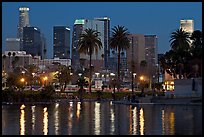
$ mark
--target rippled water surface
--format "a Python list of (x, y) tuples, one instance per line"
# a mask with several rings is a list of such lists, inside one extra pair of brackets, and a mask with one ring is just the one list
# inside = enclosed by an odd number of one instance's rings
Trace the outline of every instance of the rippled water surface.
[(42, 104), (30, 105), (26, 104), (14, 105), (2, 105), (2, 134), (5, 135), (81, 135), (79, 134), (88, 135), (107, 135), (111, 134), (116, 135), (202, 135), (202, 105), (163, 105), (141, 104), (137, 106), (117, 104), (113, 104), (112, 102), (67, 102), (65, 103)]

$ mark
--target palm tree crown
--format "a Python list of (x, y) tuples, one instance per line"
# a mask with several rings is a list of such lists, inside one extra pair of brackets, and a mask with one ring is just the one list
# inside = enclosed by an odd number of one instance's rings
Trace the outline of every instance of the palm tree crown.
[(117, 25), (119, 26), (114, 26), (112, 34), (112, 38), (110, 40), (110, 44), (109, 44), (111, 48), (116, 50), (120, 51), (124, 49), (128, 49), (130, 45), (130, 43), (128, 37), (126, 37), (130, 34), (127, 32), (127, 28), (123, 27), (125, 26), (121, 26)]
[(125, 50), (129, 48), (130, 46), (130, 42), (127, 36), (130, 34), (127, 32), (127, 28), (123, 27), (125, 26), (121, 26), (117, 25), (119, 26), (114, 26), (112, 34), (112, 37), (110, 38), (110, 42), (109, 44), (110, 48), (114, 49), (118, 51), (118, 83), (120, 80), (120, 52), (123, 50)]
[(78, 44), (79, 50), (78, 48), (79, 53), (81, 53), (88, 54), (90, 57), (89, 67), (90, 71), (89, 80), (90, 78), (89, 85), (89, 93), (91, 93), (91, 81), (92, 83), (91, 78), (92, 78), (91, 65), (92, 55), (95, 50), (96, 55), (98, 52), (98, 50), (102, 48), (102, 43), (100, 39), (98, 34), (99, 32), (96, 31), (92, 29), (88, 28), (89, 29), (85, 29), (83, 33), (80, 36), (80, 38)]
[(85, 32), (81, 34), (80, 39), (78, 45), (79, 45), (79, 49), (78, 49), (80, 53), (89, 54), (87, 55), (92, 55), (94, 50), (95, 50), (96, 54), (98, 51), (98, 50), (102, 48), (102, 44), (98, 34), (99, 32), (96, 31), (92, 29), (88, 28), (89, 29), (85, 29), (84, 31)]
[(176, 51), (181, 50), (188, 51), (190, 47), (190, 35), (187, 31), (186, 33), (181, 27), (180, 29), (178, 29), (174, 32), (171, 33), (171, 37), (170, 41), (171, 43), (170, 45), (173, 50), (178, 50)]

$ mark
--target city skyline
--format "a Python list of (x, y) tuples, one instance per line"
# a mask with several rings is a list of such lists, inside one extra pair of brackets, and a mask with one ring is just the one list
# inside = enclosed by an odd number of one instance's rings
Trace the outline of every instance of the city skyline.
[[(170, 49), (170, 44), (169, 42), (171, 33), (180, 27), (180, 20), (185, 19), (190, 19), (194, 20), (194, 30), (202, 30), (202, 2), (121, 2), (65, 2), (67, 3), (61, 2), (2, 2), (2, 52), (6, 51), (5, 50), (5, 44), (6, 38), (13, 38), (17, 37), (17, 29), (19, 18), (19, 8), (23, 6), (30, 8), (29, 15), (30, 25), (34, 27), (38, 27), (45, 36), (48, 49), (48, 58), (52, 58), (53, 44), (53, 26), (68, 26), (72, 32), (70, 34), (72, 35), (74, 23), (75, 19), (93, 19), (98, 17), (102, 17), (106, 16), (110, 18), (110, 22), (111, 28), (117, 25), (122, 25), (126, 27), (131, 34), (158, 35), (158, 53), (164, 53)], [(70, 36), (70, 40), (72, 39)], [(70, 43), (71, 46), (71, 40)]]

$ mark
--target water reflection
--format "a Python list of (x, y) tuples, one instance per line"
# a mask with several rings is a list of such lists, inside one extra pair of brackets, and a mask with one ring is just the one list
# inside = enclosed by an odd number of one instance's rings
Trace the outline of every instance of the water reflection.
[(43, 117), (44, 115), (43, 120), (43, 131), (44, 135), (47, 135), (48, 133), (48, 115), (47, 108), (46, 106), (43, 110)]
[(140, 110), (140, 116), (139, 114), (140, 120), (139, 124), (140, 122), (140, 135), (144, 135), (144, 112), (142, 107)]
[(35, 124), (35, 119), (36, 121), (35, 116), (35, 106), (31, 106), (32, 114), (32, 134), (34, 134)]
[(101, 129), (100, 122), (100, 103), (96, 102), (95, 103), (95, 111), (94, 109), (95, 115), (94, 114), (95, 118), (94, 116), (95, 124), (94, 130), (96, 135), (100, 135), (100, 129), (101, 131), (100, 127)]
[(59, 103), (57, 103), (55, 104), (54, 113), (54, 127), (55, 129), (54, 128), (55, 134), (55, 135), (59, 135)]
[(81, 102), (77, 102), (77, 111), (76, 114), (78, 120), (80, 116), (81, 105)]
[(73, 102), (69, 102), (68, 112), (67, 117), (68, 115), (68, 135), (71, 135), (72, 133), (72, 129), (73, 121), (72, 123), (73, 111)]
[(174, 135), (175, 133), (175, 113), (171, 111), (174, 111), (170, 109), (168, 110), (162, 110), (162, 134), (167, 135), (165, 134)]
[(138, 115), (137, 117), (138, 113), (137, 115), (137, 107), (134, 107), (133, 111), (132, 109), (133, 117), (132, 115), (133, 123), (133, 135), (137, 135), (137, 128), (138, 124), (137, 119)]
[(25, 109), (24, 111), (25, 105), (23, 105), (25, 104), (21, 105), (20, 110), (20, 135), (25, 135)]
[(114, 134), (115, 130), (115, 117), (114, 108), (112, 107), (114, 107), (112, 103), (112, 100), (110, 103), (111, 107), (110, 108), (110, 121), (111, 121), (110, 125), (111, 123), (110, 128), (110, 133), (111, 135)]
[(115, 104), (111, 102), (68, 102), (63, 104), (59, 103), (41, 105), (37, 104), (33, 105), (24, 104), (20, 105), (4, 105), (2, 108), (2, 131), (3, 135), (15, 134), (24, 135), (77, 135), (81, 134), (90, 135), (106, 135), (110, 134), (115, 135), (178, 135), (202, 135), (202, 106), (182, 106), (176, 105), (172, 106), (164, 105), (145, 105), (133, 106), (129, 105)]

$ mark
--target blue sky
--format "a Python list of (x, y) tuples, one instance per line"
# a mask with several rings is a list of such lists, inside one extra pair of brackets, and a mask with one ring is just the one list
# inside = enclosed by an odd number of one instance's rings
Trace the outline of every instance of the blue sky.
[(47, 41), (48, 49), (48, 58), (51, 58), (52, 54), (53, 40), (53, 26), (62, 25), (70, 27), (72, 33), (74, 21), (81, 18), (92, 19), (96, 17), (100, 17), (107, 16), (111, 19), (111, 29), (116, 25), (122, 25), (126, 27), (130, 33), (149, 35), (149, 34), (153, 34), (158, 36), (158, 53), (164, 53), (170, 49), (170, 44), (169, 42), (171, 33), (180, 27), (180, 19), (194, 19), (194, 29), (197, 30), (197, 29), (202, 30), (202, 2), (2, 2), (2, 51), (6, 50), (5, 49), (5, 41), (7, 37), (16, 37), (17, 33), (18, 18), (19, 14), (18, 9), (21, 6), (26, 6), (30, 8), (29, 14), (30, 18), (30, 25), (32, 26), (39, 27), (45, 35)]

